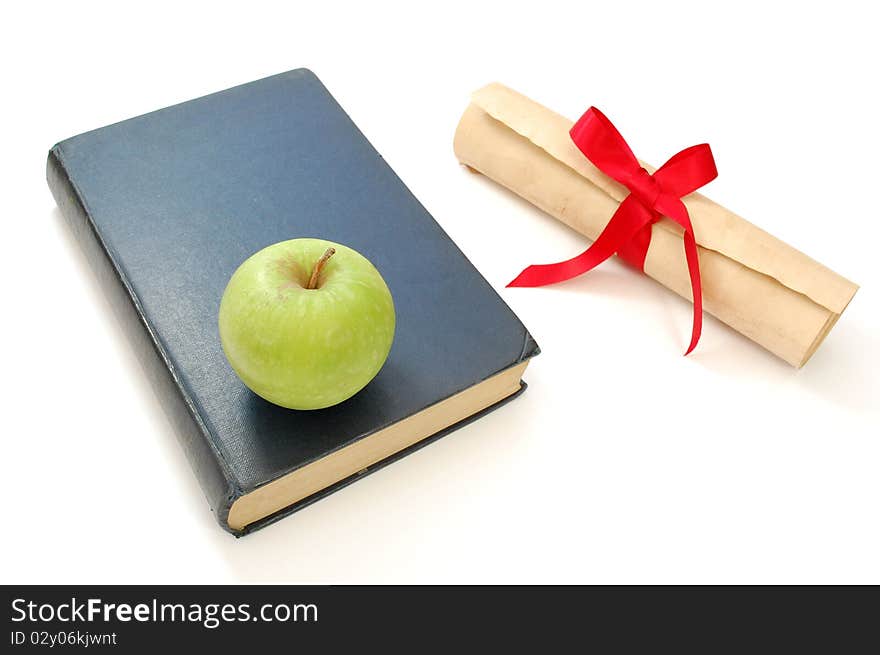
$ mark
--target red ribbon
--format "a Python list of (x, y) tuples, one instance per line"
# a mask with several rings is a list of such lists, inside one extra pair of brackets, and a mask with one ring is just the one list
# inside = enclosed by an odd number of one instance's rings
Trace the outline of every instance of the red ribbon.
[(574, 258), (553, 264), (530, 266), (506, 286), (511, 287), (529, 287), (544, 286), (573, 278), (590, 270), (616, 253), (627, 262), (643, 271), (653, 224), (666, 215), (684, 228), (684, 246), (693, 294), (694, 308), (692, 336), (686, 355), (693, 351), (699, 341), (702, 325), (702, 291), (697, 246), (689, 214), (681, 199), (717, 177), (717, 171), (709, 144), (700, 144), (683, 150), (671, 158), (652, 175), (641, 166), (627, 143), (607, 117), (592, 106), (570, 130), (571, 138), (584, 155), (601, 171), (624, 186), (630, 191), (595, 242), (585, 251)]

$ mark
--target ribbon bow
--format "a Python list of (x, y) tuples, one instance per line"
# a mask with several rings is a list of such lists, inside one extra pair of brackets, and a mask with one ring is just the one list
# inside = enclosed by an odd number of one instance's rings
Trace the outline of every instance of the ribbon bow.
[(616, 253), (627, 262), (643, 271), (651, 236), (652, 225), (666, 215), (684, 228), (684, 247), (693, 294), (694, 311), (691, 342), (685, 355), (693, 351), (699, 341), (702, 325), (702, 293), (697, 244), (688, 212), (681, 199), (717, 177), (717, 171), (709, 144), (700, 144), (683, 150), (671, 158), (652, 175), (643, 168), (624, 139), (607, 117), (592, 106), (570, 130), (570, 136), (581, 152), (601, 171), (630, 190), (600, 235), (588, 249), (574, 258), (553, 264), (530, 266), (506, 286), (511, 287), (529, 287), (542, 286), (567, 280), (587, 272)]

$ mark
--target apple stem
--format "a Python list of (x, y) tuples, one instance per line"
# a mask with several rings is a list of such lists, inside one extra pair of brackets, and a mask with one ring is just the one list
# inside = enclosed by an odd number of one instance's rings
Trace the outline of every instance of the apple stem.
[(326, 263), (336, 252), (334, 248), (329, 247), (317, 261), (314, 266), (314, 267), (306, 289), (313, 289), (317, 288), (318, 277)]

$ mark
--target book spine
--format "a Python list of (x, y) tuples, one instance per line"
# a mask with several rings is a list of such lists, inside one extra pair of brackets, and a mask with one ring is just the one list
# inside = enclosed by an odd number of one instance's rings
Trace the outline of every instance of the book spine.
[(59, 208), (85, 253), (130, 341), (165, 410), (218, 522), (225, 530), (238, 534), (229, 528), (227, 520), (230, 506), (243, 493), (214, 445), (206, 428), (183, 386), (177, 378), (161, 344), (154, 334), (140, 307), (140, 303), (92, 220), (86, 205), (67, 173), (63, 161), (62, 143), (50, 150), (47, 165), (47, 182)]

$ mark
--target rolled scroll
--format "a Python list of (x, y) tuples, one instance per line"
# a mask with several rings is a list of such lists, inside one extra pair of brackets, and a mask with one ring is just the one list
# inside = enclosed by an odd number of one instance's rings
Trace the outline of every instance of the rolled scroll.
[[(792, 365), (800, 368), (812, 356), (857, 291), (858, 286), (697, 192), (683, 198), (691, 219), (698, 246), (704, 305), (706, 311)], [(595, 240), (629, 191), (597, 169), (575, 146), (568, 134), (573, 122), (497, 82), (475, 92), (458, 125), (454, 140), (454, 151), (460, 162), (501, 184), (590, 239)], [(651, 239), (643, 272), (683, 297), (692, 300), (691, 284), (684, 255), (682, 229), (665, 217), (652, 226)], [(655, 169), (641, 162), (650, 174)]]

